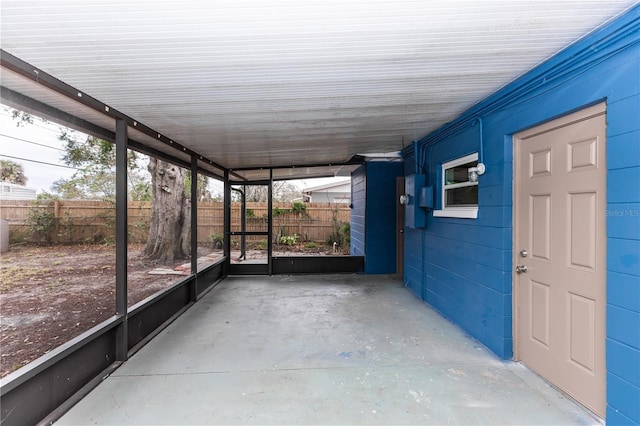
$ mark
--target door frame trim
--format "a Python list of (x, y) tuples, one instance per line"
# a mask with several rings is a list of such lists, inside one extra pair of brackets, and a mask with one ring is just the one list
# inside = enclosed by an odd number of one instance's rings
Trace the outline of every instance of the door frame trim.
[(398, 176), (396, 179), (396, 222), (395, 226), (396, 238), (396, 274), (402, 278), (404, 277), (404, 242), (405, 214), (405, 206), (399, 202), (399, 196), (404, 193), (405, 176)]
[(272, 194), (273, 181), (272, 176), (273, 171), (270, 168), (270, 180), (240, 181), (228, 181), (229, 189), (231, 193), (231, 187), (235, 185), (258, 186), (267, 186), (267, 207), (268, 211), (267, 218), (267, 231), (252, 232), (250, 231), (232, 231), (231, 226), (231, 212), (232, 204), (230, 200), (225, 206), (227, 210), (225, 213), (229, 218), (229, 228), (225, 235), (225, 239), (230, 242), (232, 236), (263, 235), (267, 235), (267, 263), (237, 263), (235, 264), (231, 263), (231, 259), (230, 250), (227, 258), (229, 275), (273, 275), (272, 239), (273, 235), (272, 224), (273, 221)]
[(606, 114), (607, 105), (605, 100), (600, 103), (572, 111), (563, 116), (552, 118), (545, 122), (533, 126), (521, 131), (511, 134), (511, 140), (513, 153), (512, 198), (512, 261), (511, 265), (512, 287), (512, 313), (513, 361), (520, 361), (519, 341), (520, 337), (518, 332), (519, 318), (519, 311), (518, 298), (519, 294), (518, 275), (515, 271), (515, 267), (518, 263), (518, 252), (517, 248), (519, 243), (518, 232), (520, 225), (518, 221), (520, 211), (518, 201), (519, 190), (521, 185), (519, 177), (520, 165), (520, 142), (531, 137), (552, 131), (559, 128), (568, 126), (574, 123), (587, 120), (600, 115)]

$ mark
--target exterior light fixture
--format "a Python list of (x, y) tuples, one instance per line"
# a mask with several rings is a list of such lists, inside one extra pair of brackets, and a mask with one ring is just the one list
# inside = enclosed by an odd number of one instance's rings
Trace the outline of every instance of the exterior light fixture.
[(482, 175), (485, 173), (486, 169), (484, 164), (483, 163), (479, 163), (474, 167), (472, 167), (468, 169), (468, 174), (470, 183), (471, 182), (477, 182), (478, 180), (478, 176)]

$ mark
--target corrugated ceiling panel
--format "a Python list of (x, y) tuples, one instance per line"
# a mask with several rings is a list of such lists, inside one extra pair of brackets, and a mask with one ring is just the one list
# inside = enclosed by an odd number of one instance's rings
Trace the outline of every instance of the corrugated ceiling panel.
[(449, 121), (475, 103), (636, 2), (627, 0), (523, 1), (488, 0), (406, 1), (272, 1), (143, 1), (2, 1), (2, 48), (223, 165), (232, 168), (344, 162), (357, 153), (393, 151)]

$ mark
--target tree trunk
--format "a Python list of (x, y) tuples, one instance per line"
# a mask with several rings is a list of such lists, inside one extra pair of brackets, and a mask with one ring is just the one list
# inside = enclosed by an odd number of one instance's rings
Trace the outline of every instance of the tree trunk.
[(144, 252), (145, 257), (161, 260), (168, 260), (185, 259), (189, 257), (190, 247), (190, 214), (191, 205), (190, 198), (185, 195), (185, 172), (181, 167), (151, 157), (148, 167), (152, 177), (152, 201), (150, 225), (148, 238)]

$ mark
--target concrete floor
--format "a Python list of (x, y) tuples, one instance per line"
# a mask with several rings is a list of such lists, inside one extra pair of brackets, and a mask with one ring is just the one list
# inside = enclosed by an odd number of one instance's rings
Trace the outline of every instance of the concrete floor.
[(596, 424), (598, 420), (518, 363), (501, 361), (484, 347), (417, 299), (395, 278), (383, 276), (328, 275), (320, 276), (231, 277), (225, 280), (133, 357), (57, 422), (61, 425), (114, 424), (120, 425), (237, 424)]

